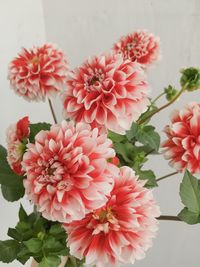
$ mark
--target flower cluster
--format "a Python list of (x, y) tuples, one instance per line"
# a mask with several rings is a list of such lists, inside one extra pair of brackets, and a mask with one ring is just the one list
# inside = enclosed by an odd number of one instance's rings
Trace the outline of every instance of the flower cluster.
[[(28, 117), (19, 120), (16, 124), (9, 127), (7, 134), (7, 160), (12, 170), (22, 177), (21, 184), (29, 201), (33, 203), (39, 215), (47, 219), (50, 226), (58, 223), (64, 227), (68, 236), (67, 243), (71, 255), (81, 260), (85, 259), (86, 265), (99, 267), (130, 263), (143, 258), (146, 252), (151, 246), (157, 230), (157, 219), (160, 215), (159, 209), (153, 197), (151, 189), (147, 189), (146, 180), (140, 178), (121, 158), (114, 143), (108, 138), (108, 130), (112, 131), (123, 139), (133, 122), (137, 122), (141, 115), (148, 110), (151, 103), (149, 97), (149, 87), (145, 71), (146, 67), (157, 61), (160, 55), (159, 39), (145, 31), (137, 31), (121, 39), (109, 53), (89, 58), (82, 65), (70, 71), (63, 52), (49, 43), (29, 50), (25, 49), (10, 63), (8, 76), (11, 86), (17, 94), (29, 101), (42, 101), (60, 93), (62, 101), (64, 119), (61, 123), (45, 126), (42, 122), (38, 125), (30, 124)], [(126, 138), (127, 149), (132, 148), (134, 144), (129, 144)], [(154, 134), (154, 128), (146, 126)], [(130, 150), (130, 158), (135, 157)], [(132, 161), (129, 166), (133, 166)]]
[(8, 77), (11, 86), (18, 95), (24, 98), (29, 101), (38, 101), (45, 100), (46, 97), (53, 97), (64, 88), (67, 73), (68, 69), (68, 65), (64, 55), (62, 51), (58, 49), (54, 46), (50, 44), (45, 44), (45, 45), (28, 50), (23, 48), (22, 51), (15, 59), (10, 62), (9, 69)]

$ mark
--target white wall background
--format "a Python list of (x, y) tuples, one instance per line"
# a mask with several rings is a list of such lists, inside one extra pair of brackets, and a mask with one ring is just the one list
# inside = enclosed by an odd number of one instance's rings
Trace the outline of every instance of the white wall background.
[[(5, 143), (5, 131), (10, 123), (14, 123), (23, 116), (29, 115), (32, 122), (43, 121), (51, 121), (51, 117), (49, 113), (48, 105), (43, 103), (35, 104), (31, 104), (25, 101), (21, 98), (15, 95), (13, 91), (9, 89), (9, 84), (7, 80), (7, 72), (8, 64), (13, 57), (18, 53), (22, 46), (25, 47), (32, 47), (33, 44), (39, 44), (44, 42), (45, 38), (45, 31), (42, 4), (40, 0), (20, 0), (16, 1), (10, 0), (0, 0), (0, 30), (1, 34), (0, 49), (0, 101), (1, 99), (0, 108), (0, 143), (4, 145)], [(0, 240), (7, 238), (6, 233), (8, 227), (16, 226), (19, 203), (10, 203), (5, 201), (0, 194)], [(22, 266), (19, 262), (14, 262), (8, 265), (14, 267)], [(9, 266), (0, 262), (0, 267)], [(27, 208), (29, 207), (27, 201), (23, 201)]]
[[(200, 37), (199, 27), (200, 23), (200, 0), (139, 0), (83, 0), (42, 0), (20, 0), (16, 1), (6, 0), (0, 0), (0, 29), (4, 36), (1, 40), (0, 51), (0, 83), (2, 88), (0, 92), (1, 101), (0, 110), (0, 121), (1, 125), (0, 138), (0, 143), (4, 142), (4, 132), (8, 124), (29, 113), (32, 121), (49, 120), (48, 107), (43, 104), (30, 104), (16, 96), (9, 89), (6, 79), (7, 65), (10, 59), (14, 56), (21, 46), (31, 46), (36, 43), (41, 43), (45, 38), (44, 23), (46, 28), (46, 39), (57, 44), (65, 51), (71, 66), (75, 67), (90, 55), (98, 54), (110, 48), (119, 37), (132, 31), (145, 28), (161, 37), (163, 56), (163, 60), (153, 69), (149, 73), (149, 79), (154, 97), (160, 93), (166, 85), (170, 84), (178, 86), (179, 74), (179, 69), (186, 66), (200, 66), (200, 51), (199, 47)], [(200, 225), (190, 226), (183, 223), (169, 222), (161, 222), (157, 238), (155, 239), (153, 248), (148, 251), (145, 260), (135, 263), (135, 267), (199, 267)], [(179, 184), (182, 176), (178, 175), (160, 183), (160, 187), (154, 191), (161, 208), (163, 214), (176, 215), (182, 207), (178, 196)], [(1, 230), (0, 239), (5, 238), (6, 228), (16, 224), (17, 205), (10, 204), (0, 199), (1, 218), (0, 223)], [(161, 157), (154, 156), (147, 167), (154, 169), (158, 177), (173, 171)], [(168, 121), (168, 114), (174, 107), (170, 107), (154, 118), (153, 122), (157, 127), (160, 132)], [(198, 101), (200, 94), (199, 91), (183, 95), (175, 106), (180, 107), (189, 101), (194, 100)], [(61, 117), (61, 107), (60, 102), (56, 100), (57, 115)], [(22, 266), (16, 262), (8, 266)], [(0, 262), (0, 267), (7, 266)], [(42, 14), (42, 4), (44, 15)]]

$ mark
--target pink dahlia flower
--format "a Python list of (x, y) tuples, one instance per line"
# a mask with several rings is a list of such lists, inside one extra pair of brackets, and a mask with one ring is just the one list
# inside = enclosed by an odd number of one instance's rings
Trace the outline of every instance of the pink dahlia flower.
[(81, 123), (74, 125), (72, 121), (70, 122), (63, 121), (60, 125), (58, 124), (51, 127), (50, 131), (42, 131), (37, 134), (35, 138), (35, 144), (28, 144), (28, 149), (23, 158), (23, 166), (28, 178), (23, 182), (29, 199), (35, 204), (44, 217), (50, 220), (56, 220), (60, 222), (70, 222), (74, 220), (82, 219), (85, 215), (95, 209), (99, 208), (105, 204), (113, 186), (113, 176), (117, 168), (107, 161), (116, 155), (111, 147), (112, 143), (107, 137), (107, 135), (100, 135), (97, 128), (92, 129), (89, 125)]
[(64, 87), (66, 80), (66, 75), (68, 70), (68, 66), (64, 55), (62, 51), (50, 44), (46, 44), (41, 47), (35, 47), (29, 50), (23, 49), (14, 60), (10, 63), (9, 68), (8, 78), (10, 81), (11, 86), (18, 95), (23, 97), (29, 101), (44, 101), (46, 97), (52, 97), (56, 95)]
[(29, 126), (29, 121), (28, 117), (24, 117), (15, 124), (10, 125), (8, 129), (7, 130), (7, 160), (11, 168), (16, 174), (21, 175), (24, 173), (21, 164), (24, 152), (25, 152), (27, 140), (29, 136), (30, 131)]
[(200, 104), (194, 103), (190, 103), (181, 110), (180, 111), (176, 110), (172, 113), (171, 118), (171, 123), (165, 127), (164, 131), (167, 136), (167, 140), (162, 143), (163, 150), (164, 156), (169, 162), (170, 166), (174, 167), (178, 171), (182, 171), (186, 169), (193, 173), (200, 173)]
[(159, 38), (154, 36), (154, 35), (144, 30), (143, 31), (137, 30), (139, 31), (133, 32), (133, 33), (123, 37), (115, 44), (114, 43), (113, 52), (122, 54), (123, 58), (131, 60), (133, 62), (137, 61), (138, 62), (144, 66), (142, 67), (147, 67), (151, 65), (160, 59), (160, 55), (161, 55), (160, 49)]
[(153, 198), (152, 192), (144, 187), (144, 181), (138, 180), (133, 170), (128, 167), (121, 167), (115, 179), (115, 183), (109, 199), (105, 206), (94, 211), (81, 220), (72, 222), (73, 223), (64, 225), (68, 234), (68, 245), (70, 248), (70, 253), (79, 259), (86, 258), (86, 265), (99, 267), (112, 266), (118, 266), (118, 264), (134, 263), (134, 261), (144, 258), (145, 252), (152, 244), (152, 238), (154, 237), (157, 230), (157, 222), (156, 217), (160, 216), (160, 211)]
[(99, 57), (93, 57), (87, 61), (80, 67), (71, 72), (67, 81), (68, 87), (64, 94), (62, 96), (64, 107), (64, 116), (72, 118), (76, 121), (83, 121), (90, 124), (94, 127), (103, 127), (123, 135), (131, 126), (132, 122), (137, 120), (142, 113), (146, 111), (149, 103), (148, 96), (148, 87), (145, 76), (143, 71), (137, 63), (128, 60), (124, 61), (120, 55), (103, 55)]

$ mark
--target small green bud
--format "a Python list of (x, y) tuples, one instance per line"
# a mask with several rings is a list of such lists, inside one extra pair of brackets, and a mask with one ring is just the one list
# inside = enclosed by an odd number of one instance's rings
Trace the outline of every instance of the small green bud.
[(170, 101), (174, 98), (177, 93), (177, 91), (173, 86), (169, 85), (168, 87), (164, 88), (164, 91), (166, 95), (166, 99), (169, 101)]
[(188, 91), (193, 91), (199, 89), (200, 89), (200, 69), (198, 68), (191, 67), (186, 69), (181, 70), (182, 75), (180, 81), (181, 86), (185, 88)]
[(38, 239), (43, 240), (45, 236), (45, 233), (43, 232), (39, 232), (37, 235)]
[(145, 152), (143, 151), (141, 152), (140, 152), (136, 154), (134, 160), (135, 158), (135, 162), (142, 163), (144, 162), (145, 156)]

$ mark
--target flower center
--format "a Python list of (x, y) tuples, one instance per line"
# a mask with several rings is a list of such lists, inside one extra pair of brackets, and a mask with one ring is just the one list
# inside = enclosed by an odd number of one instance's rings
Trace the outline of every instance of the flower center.
[(97, 76), (93, 76), (91, 80), (90, 80), (88, 84), (89, 84), (89, 86), (96, 84), (95, 83), (100, 81), (98, 77)]
[(30, 63), (34, 64), (38, 64), (40, 61), (39, 57), (36, 56), (34, 57), (30, 60)]
[(58, 161), (52, 159), (44, 168), (42, 171), (41, 175), (37, 179), (39, 183), (46, 183), (57, 184), (57, 182), (61, 181), (64, 173), (65, 173), (65, 171), (63, 165)]
[(101, 211), (96, 213), (96, 215), (95, 213), (93, 217), (98, 220), (100, 221), (100, 223), (110, 222), (111, 223), (115, 223), (116, 221), (115, 215), (116, 215), (114, 211), (110, 208), (112, 207), (106, 207), (106, 209), (99, 210)]
[(52, 168), (50, 167), (47, 171), (48, 175), (54, 175), (54, 173), (56, 170), (56, 168)]
[(87, 76), (85, 82), (85, 86), (86, 90), (90, 91), (97, 90), (100, 85), (104, 79), (104, 75), (102, 70), (100, 69), (95, 69), (91, 74)]

